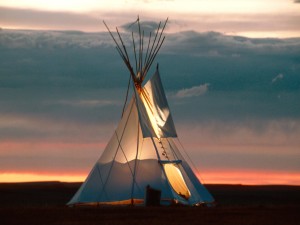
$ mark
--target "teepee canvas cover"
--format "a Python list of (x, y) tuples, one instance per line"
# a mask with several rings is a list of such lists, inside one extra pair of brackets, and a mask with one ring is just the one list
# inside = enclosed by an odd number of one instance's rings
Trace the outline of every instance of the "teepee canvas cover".
[[(99, 160), (96, 163), (85, 181), (67, 205), (131, 204), (144, 204), (145, 195), (147, 187), (161, 191), (160, 204), (166, 204), (179, 203), (189, 205), (196, 205), (204, 203), (212, 203), (214, 199), (202, 184), (201, 184), (179, 149), (181, 145), (178, 139), (174, 124), (161, 81), (158, 68), (143, 87), (141, 84), (145, 76), (145, 65), (140, 67), (138, 75), (132, 74), (134, 93), (125, 110), (117, 128), (111, 138)], [(148, 57), (152, 56), (149, 52)]]

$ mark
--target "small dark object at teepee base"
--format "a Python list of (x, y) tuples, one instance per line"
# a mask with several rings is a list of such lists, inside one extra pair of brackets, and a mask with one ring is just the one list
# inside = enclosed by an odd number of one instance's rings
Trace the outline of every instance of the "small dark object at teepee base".
[(146, 188), (145, 199), (145, 206), (160, 206), (161, 194), (161, 190), (159, 190), (152, 188), (148, 185)]

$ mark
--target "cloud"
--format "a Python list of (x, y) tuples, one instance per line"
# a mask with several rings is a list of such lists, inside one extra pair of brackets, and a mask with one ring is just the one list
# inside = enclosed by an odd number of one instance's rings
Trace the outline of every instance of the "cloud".
[(272, 79), (272, 83), (274, 83), (278, 81), (279, 80), (283, 79), (284, 75), (282, 74), (278, 74), (277, 76)]
[[(108, 23), (109, 27), (115, 27), (125, 23), (124, 21), (132, 21), (136, 18), (133, 15), (143, 14), (142, 22), (144, 31), (146, 36), (149, 31), (156, 31), (157, 23), (152, 20), (160, 17), (163, 21), (166, 17), (164, 13), (160, 12), (153, 18), (153, 12), (146, 9), (122, 9), (122, 11), (110, 9), (104, 9), (91, 12), (79, 13), (47, 11), (43, 11), (28, 9), (23, 9), (0, 7), (0, 16), (1, 26), (5, 28), (32, 29), (57, 30), (77, 30), (93, 32), (106, 31), (105, 26), (100, 22), (104, 19)], [(167, 26), (167, 31), (174, 33), (175, 32), (193, 30), (200, 32), (205, 32), (213, 30), (223, 33), (238, 34), (247, 34), (263, 36), (269, 36), (276, 37), (282, 34), (286, 36), (294, 36), (299, 35), (299, 25), (300, 15), (296, 13), (282, 13), (268, 14), (260, 13), (256, 14), (234, 13), (202, 13), (178, 13), (174, 12), (169, 14), (171, 19)], [(127, 29), (129, 23), (123, 28)]]
[[(42, 141), (55, 143), (56, 142), (79, 142), (86, 143), (91, 142), (95, 143), (98, 141), (103, 141), (107, 140), (114, 130), (114, 122), (117, 121), (117, 118), (114, 119), (115, 121), (103, 121), (95, 119), (93, 122), (86, 122), (80, 118), (76, 120), (75, 118), (67, 119), (53, 116), (41, 115), (33, 116), (35, 115), (18, 114), (10, 115), (0, 114), (0, 142), (4, 143), (7, 142), (13, 142), (17, 143), (22, 142), (38, 142)], [(67, 112), (60, 111), (62, 114)], [(117, 115), (120, 116), (121, 112)], [(84, 115), (88, 117), (88, 114)], [(66, 114), (65, 117), (69, 117)]]
[(183, 89), (178, 91), (175, 96), (179, 98), (194, 97), (199, 96), (204, 94), (208, 91), (209, 83), (206, 83), (201, 85), (192, 87), (193, 88)]
[(221, 56), (230, 57), (238, 55), (239, 57), (243, 55), (258, 54), (264, 54), (266, 53), (270, 55), (274, 54), (278, 54), (281, 52), (284, 54), (292, 54), (296, 56), (298, 53), (298, 51), (292, 47), (300, 45), (300, 38), (283, 39), (275, 38), (250, 38), (234, 35), (225, 35), (218, 32), (206, 32), (200, 33), (192, 31), (187, 31), (168, 35), (167, 40), (165, 44), (163, 49), (170, 53), (177, 53), (181, 50), (181, 54), (192, 54), (195, 56), (206, 56), (217, 57)]
[(95, 28), (100, 26), (100, 19), (90, 14), (85, 14), (66, 12), (59, 12), (45, 11), (29, 9), (22, 9), (12, 8), (0, 7), (0, 18), (3, 27), (12, 27), (30, 29), (35, 29), (58, 30), (65, 30), (63, 29), (72, 30), (78, 30), (79, 27), (83, 28), (85, 27), (84, 31), (95, 30)]
[(91, 100), (59, 100), (57, 103), (59, 104), (72, 106), (85, 107), (103, 107), (113, 105), (121, 105), (119, 101), (107, 100), (89, 99)]
[(81, 48), (88, 49), (95, 48), (103, 46), (104, 47), (114, 46), (112, 41), (108, 34), (106, 33), (100, 35), (100, 33), (86, 33), (78, 31), (35, 31), (13, 30), (2, 30), (0, 38), (0, 47), (7, 48), (12, 48), (41, 49), (54, 49), (77, 48)]
[(279, 120), (267, 120), (263, 121), (253, 120), (247, 120), (238, 122), (226, 121), (208, 121), (188, 123), (177, 123), (178, 134), (181, 139), (185, 148), (189, 150), (189, 155), (191, 155), (194, 162), (204, 168), (213, 168), (213, 167), (225, 169), (234, 168), (238, 170), (245, 169), (250, 169), (271, 170), (275, 168), (282, 171), (299, 171), (299, 154), (298, 147), (300, 143), (299, 135), (300, 129), (300, 120), (288, 120), (283, 119)]
[[(159, 23), (158, 23), (154, 21), (141, 21), (140, 24), (141, 32), (144, 31), (144, 35), (147, 36), (148, 36), (151, 31), (152, 35), (155, 33), (158, 27)], [(126, 31), (132, 33), (130, 32), (137, 33), (138, 35), (139, 31), (138, 24), (135, 20), (135, 22), (125, 23), (127, 24), (122, 25), (122, 28)]]
[(294, 3), (300, 3), (300, 0), (294, 0)]

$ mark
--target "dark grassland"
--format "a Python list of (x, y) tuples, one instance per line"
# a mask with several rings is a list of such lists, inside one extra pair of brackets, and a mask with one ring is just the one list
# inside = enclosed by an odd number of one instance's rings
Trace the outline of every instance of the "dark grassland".
[(125, 206), (121, 207), (71, 208), (64, 206), (70, 199), (79, 187), (81, 183), (42, 182), (38, 183), (0, 184), (0, 225), (13, 225), (17, 224), (32, 225), (54, 224), (59, 225), (75, 225), (79, 224), (90, 225), (96, 224), (103, 225), (116, 225), (120, 224), (129, 225), (149, 225), (153, 224), (162, 225), (189, 225), (193, 224), (214, 225), (266, 225), (270, 224), (275, 225), (283, 224), (288, 225), (300, 225), (300, 186), (252, 186), (230, 185), (206, 185), (217, 201), (217, 206), (212, 208), (175, 206), (169, 207), (136, 207)]

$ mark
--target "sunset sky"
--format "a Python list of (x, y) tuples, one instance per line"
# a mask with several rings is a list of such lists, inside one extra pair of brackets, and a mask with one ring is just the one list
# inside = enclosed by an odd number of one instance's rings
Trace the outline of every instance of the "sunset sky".
[(190, 30), (201, 31), (216, 31), (228, 34), (241, 35), (245, 35), (253, 37), (300, 37), (300, 31), (299, 25), (300, 15), (300, 5), (298, 0), (208, 0), (118, 0), (111, 1), (103, 0), (84, 0), (66, 1), (54, 0), (50, 1), (32, 0), (19, 0), (17, 1), (5, 0), (0, 1), (0, 16), (1, 26), (5, 28), (26, 29), (80, 30), (85, 31), (103, 31), (104, 28), (101, 22), (104, 19), (110, 22), (111, 25), (119, 25), (126, 21), (130, 21), (139, 14), (146, 20), (162, 20), (170, 16), (169, 32), (174, 32)]
[(51, 1), (27, 0), (12, 1), (0, 0), (0, 182), (52, 180), (71, 181), (83, 181), (108, 142), (120, 118), (127, 85), (128, 73), (101, 21), (106, 21), (111, 27), (118, 26), (126, 33), (126, 27), (140, 15), (142, 21), (146, 21), (150, 30), (156, 23), (169, 17), (169, 21), (166, 31), (166, 40), (157, 60), (160, 64), (162, 78), (179, 137), (198, 169), (199, 177), (206, 183), (279, 184), (300, 185), (300, 1), (286, 0), (155, 0), (126, 0), (104, 1), (95, 0)]

